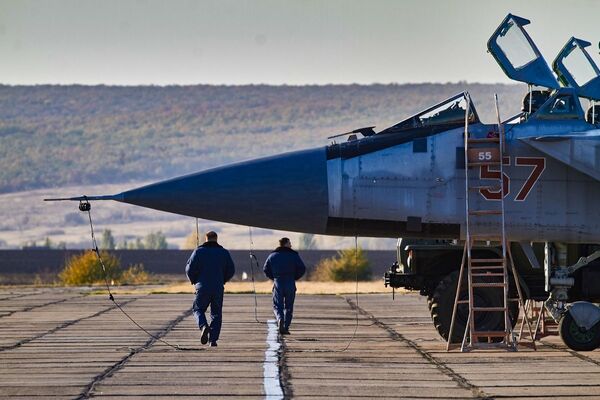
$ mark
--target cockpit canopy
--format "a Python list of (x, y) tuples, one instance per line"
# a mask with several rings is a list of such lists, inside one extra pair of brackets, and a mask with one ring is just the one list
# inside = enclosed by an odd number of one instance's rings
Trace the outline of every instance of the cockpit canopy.
[(591, 45), (591, 43), (572, 37), (566, 44), (553, 62), (553, 68), (562, 84), (573, 88), (580, 97), (596, 100), (600, 100), (600, 70), (585, 49), (587, 47)]
[(529, 84), (555, 89), (559, 88), (560, 86), (552, 71), (532, 40), (523, 27), (531, 22), (529, 20), (510, 14), (509, 13), (488, 41), (488, 49), (509, 78)]
[[(540, 119), (584, 119), (593, 124), (597, 123), (598, 110), (593, 102), (585, 117), (579, 97), (600, 101), (600, 70), (585, 49), (591, 43), (572, 37), (567, 43), (553, 62), (553, 70), (551, 70), (533, 41), (523, 27), (531, 21), (511, 14), (508, 14), (488, 41), (488, 49), (509, 78), (526, 83), (530, 86), (530, 91), (524, 98), (522, 110), (526, 119), (530, 116)], [(532, 90), (531, 86), (540, 86), (548, 89)], [(559, 81), (565, 87), (561, 88)], [(558, 81), (553, 72), (558, 76)]]
[(379, 133), (391, 133), (418, 128), (431, 128), (442, 127), (445, 129), (450, 129), (464, 125), (467, 108), (467, 97), (469, 100), (469, 123), (473, 123), (480, 122), (474, 106), (470, 99), (463, 92), (414, 115)]

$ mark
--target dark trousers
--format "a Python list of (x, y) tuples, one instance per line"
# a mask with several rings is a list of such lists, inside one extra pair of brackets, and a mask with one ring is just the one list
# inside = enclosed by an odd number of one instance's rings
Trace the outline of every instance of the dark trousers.
[(208, 324), (205, 313), (210, 304), (210, 314), (211, 318), (210, 329), (210, 336), (209, 338), (211, 342), (216, 342), (219, 337), (221, 329), (222, 321), (223, 289), (216, 289), (208, 290), (205, 288), (196, 289), (196, 297), (193, 306), (193, 313), (200, 329)]
[(284, 321), (284, 328), (288, 329), (291, 323), (293, 316), (293, 309), (296, 289), (294, 285), (279, 285), (276, 283), (273, 287), (273, 303), (274, 313), (277, 319)]

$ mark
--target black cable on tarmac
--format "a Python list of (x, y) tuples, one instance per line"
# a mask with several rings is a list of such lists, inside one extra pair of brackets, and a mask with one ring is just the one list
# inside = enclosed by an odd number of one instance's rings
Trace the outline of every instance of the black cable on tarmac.
[[(359, 283), (358, 264), (358, 249), (357, 236), (354, 237), (355, 251), (355, 296), (356, 302), (358, 307), (359, 298), (358, 281)], [(355, 325), (353, 333), (345, 348), (341, 351), (343, 352), (347, 350), (350, 346), (354, 340), (356, 336), (359, 324), (359, 313), (357, 308), (355, 311)]]
[(251, 278), (253, 291), (254, 303), (254, 318), (256, 323), (266, 324), (266, 322), (263, 322), (258, 319), (258, 309), (257, 296), (255, 282), (254, 265), (256, 264), (257, 269), (260, 270), (259, 264), (257, 258), (254, 253), (253, 248), (254, 245), (253, 240), (252, 231), (252, 227), (249, 226), (248, 229), (249, 229), (250, 251), (249, 257), (250, 255)]
[(92, 250), (96, 255), (101, 265), (103, 272), (104, 281), (109, 295), (109, 299), (137, 328), (158, 342), (162, 343), (167, 346), (179, 351), (199, 351), (202, 349), (188, 348), (182, 347), (176, 344), (172, 344), (151, 333), (140, 325), (137, 321), (127, 313), (115, 299), (110, 287), (107, 271), (99, 250), (95, 236), (91, 212), (91, 205), (84, 195), (84, 201), (80, 201), (79, 206), (79, 210), (83, 212), (87, 212), (88, 216), (93, 247)]

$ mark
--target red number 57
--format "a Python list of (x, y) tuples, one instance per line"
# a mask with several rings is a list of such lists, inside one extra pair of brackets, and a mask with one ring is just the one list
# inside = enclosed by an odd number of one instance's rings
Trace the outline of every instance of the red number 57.
[[(515, 166), (533, 167), (532, 171), (515, 197), (514, 201), (525, 201), (532, 189), (538, 181), (546, 166), (546, 159), (542, 157), (515, 157)], [(500, 171), (496, 170), (491, 170), (487, 164), (480, 167), (480, 179), (500, 179)], [(500, 200), (502, 191), (499, 187), (498, 190), (480, 189), (480, 194), (487, 200)], [(510, 192), (510, 188), (511, 180), (509, 176), (504, 173), (502, 179), (505, 198)], [(503, 157), (503, 165), (509, 166), (511, 165), (509, 157)]]

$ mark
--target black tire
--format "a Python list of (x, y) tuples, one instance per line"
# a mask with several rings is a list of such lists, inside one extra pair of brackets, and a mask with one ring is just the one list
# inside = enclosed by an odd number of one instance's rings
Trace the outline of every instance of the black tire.
[(427, 298), (427, 302), (429, 311), (431, 311), (432, 306), (434, 299), (433, 301), (433, 297), (432, 295), (428, 295)]
[[(437, 286), (431, 298), (430, 307), (431, 316), (435, 327), (444, 340), (448, 340), (457, 284), (458, 280), (459, 271), (454, 271), (445, 277)], [(503, 302), (502, 294), (499, 290), (492, 288), (474, 288), (474, 298), (475, 306), (482, 307), (502, 306)], [(488, 330), (493, 331), (504, 330), (504, 317), (502, 312), (488, 312), (486, 313), (478, 313), (475, 323), (477, 330)], [(452, 339), (452, 343), (460, 343), (463, 337), (468, 316), (468, 304), (459, 304), (457, 308), (457, 314), (453, 331)], [(515, 303), (510, 305), (510, 319), (513, 327), (517, 319), (519, 308), (517, 304)], [(468, 295), (465, 282), (463, 282), (460, 299), (466, 299)], [(464, 278), (466, 283), (466, 273)]]
[(566, 312), (559, 324), (559, 329), (560, 335), (564, 343), (571, 349), (577, 351), (592, 351), (599, 347), (600, 347), (600, 322), (595, 324), (591, 329), (587, 330), (578, 326), (569, 312)]

